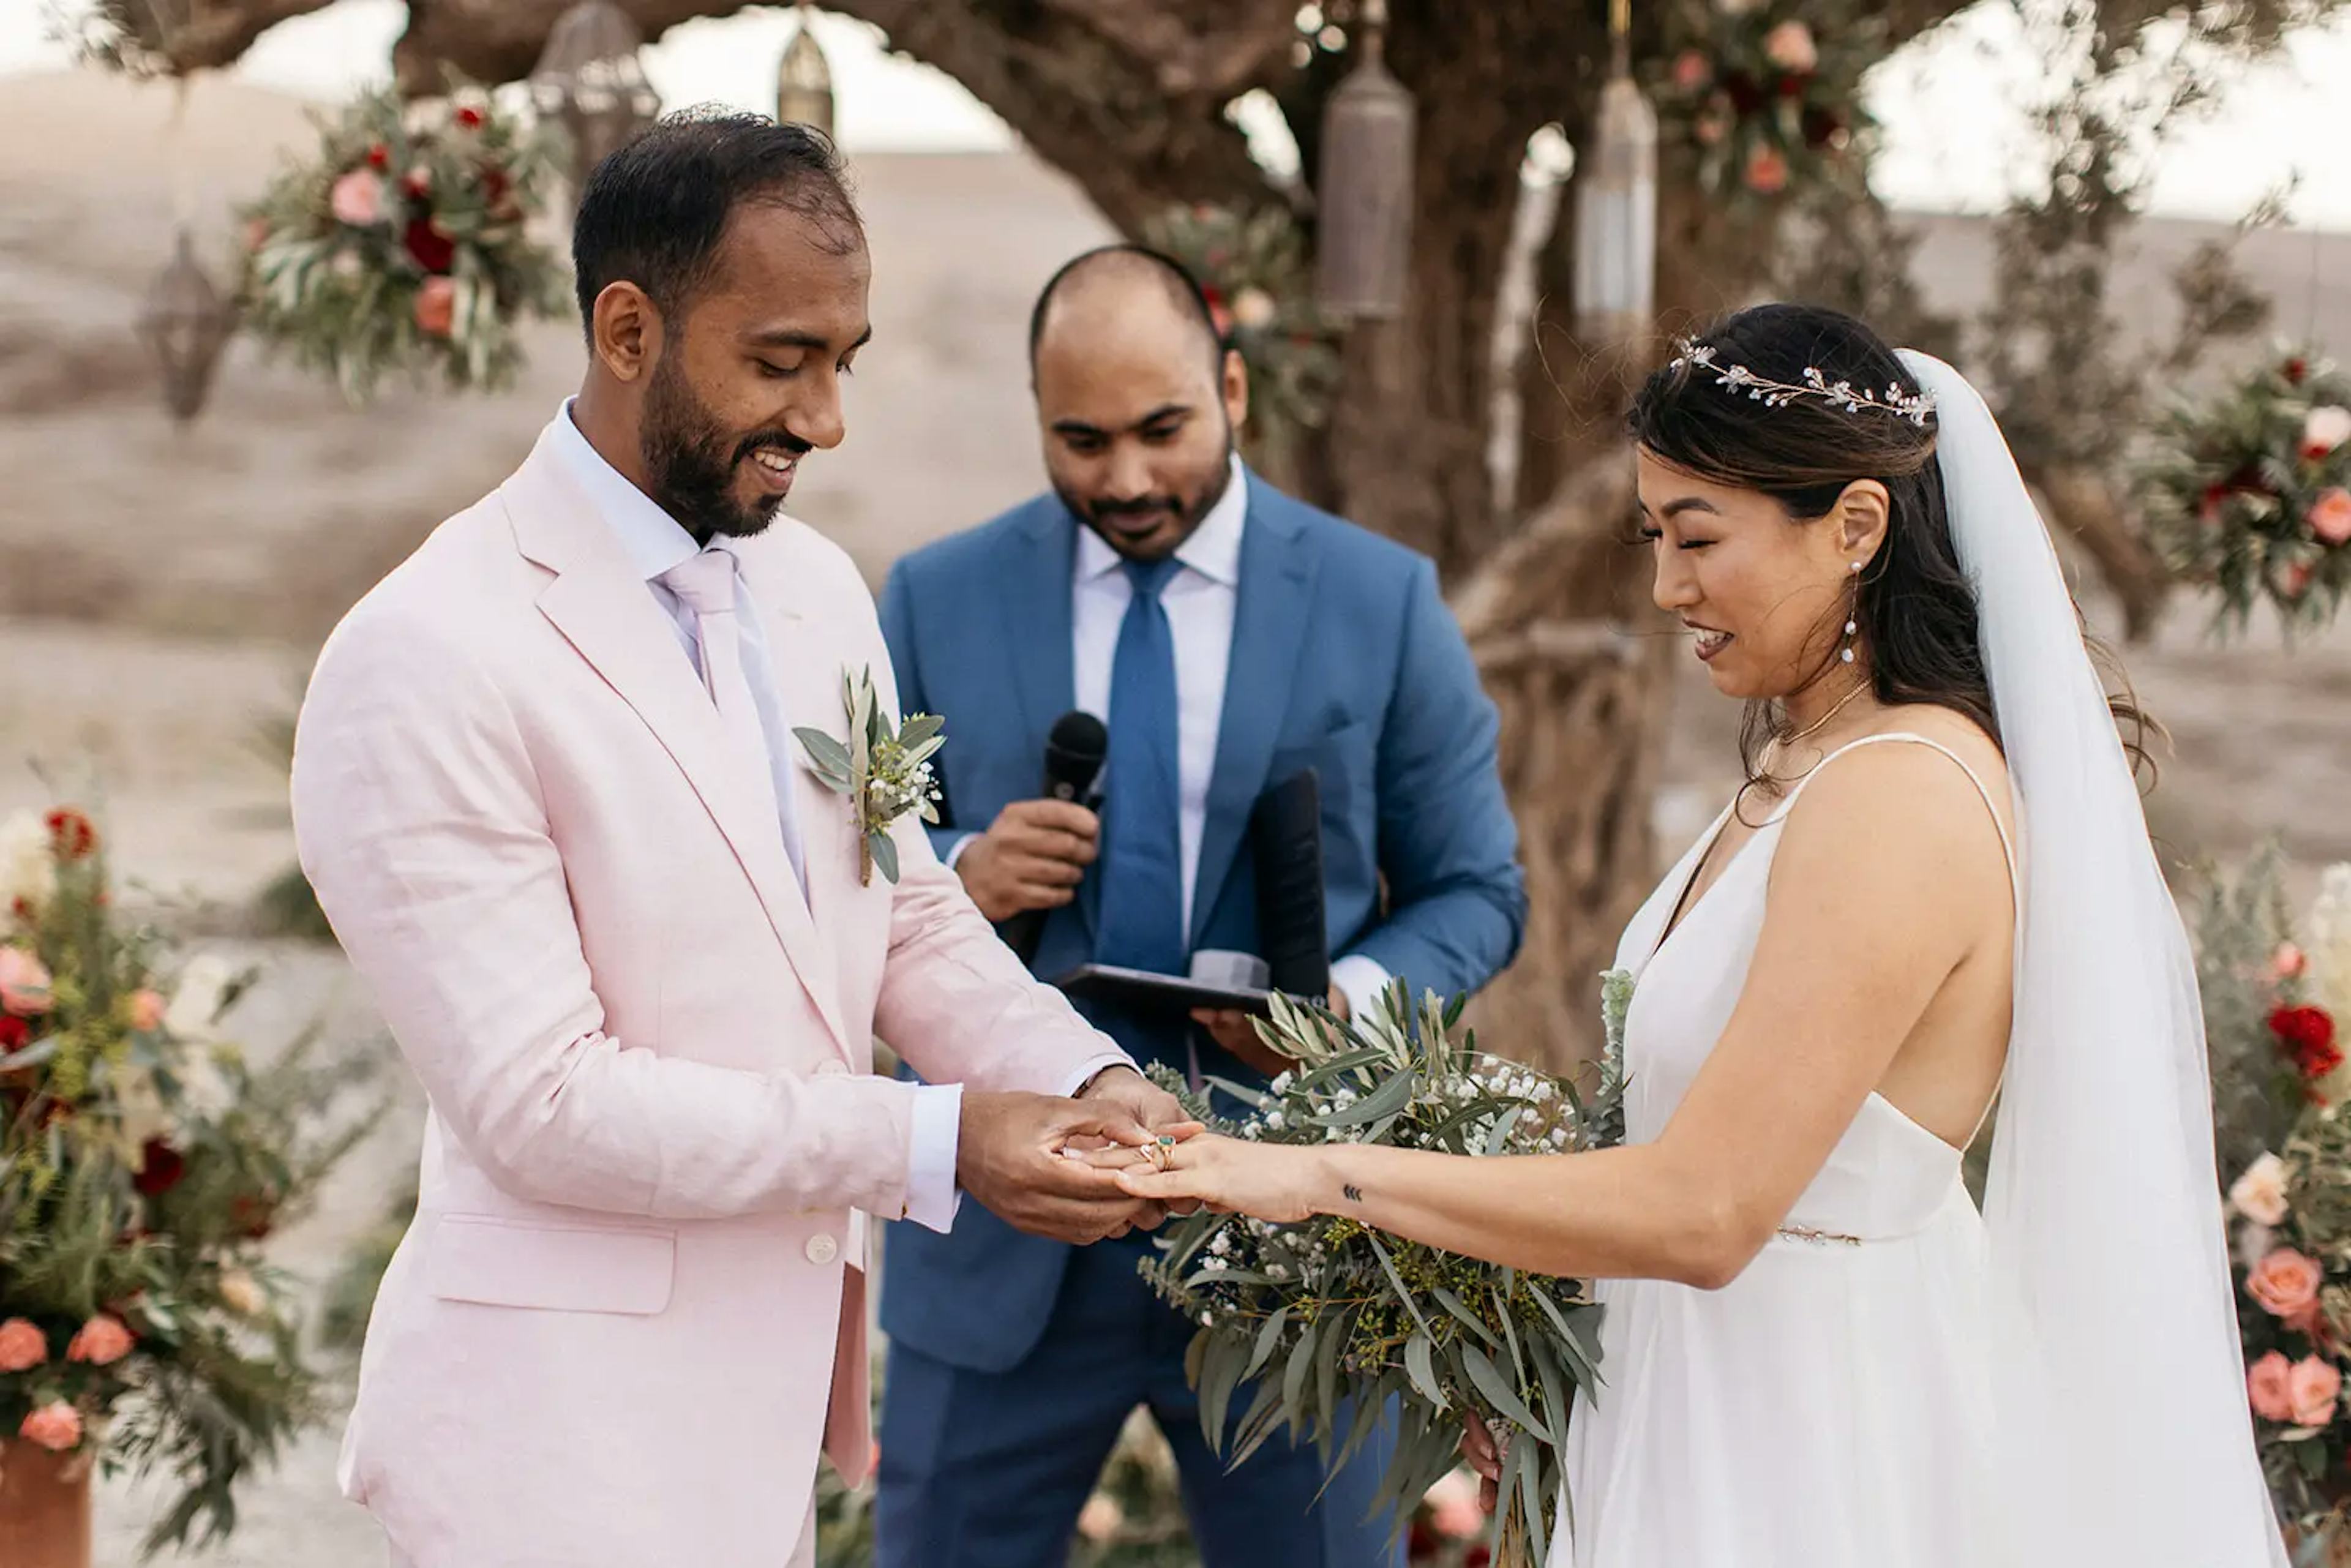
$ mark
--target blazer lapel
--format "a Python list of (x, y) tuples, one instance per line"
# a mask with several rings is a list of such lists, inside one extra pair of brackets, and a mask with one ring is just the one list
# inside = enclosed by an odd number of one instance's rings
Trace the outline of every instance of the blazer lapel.
[(1226, 692), (1196, 873), (1190, 941), (1198, 944), (1241, 847), (1251, 811), (1264, 787), (1292, 691), (1318, 563), (1301, 524), (1277, 494), (1252, 472), (1247, 476), (1250, 499), (1241, 549), (1236, 619)]
[(522, 555), (557, 574), (539, 596), (538, 608), (640, 717), (684, 773), (741, 864), (806, 990), (841, 1051), (848, 1050), (831, 955), (799, 890), (764, 794), (737, 759), (706, 695), (656, 603), (618, 545), (595, 520), (592, 504), (562, 473), (561, 461), (545, 439), (501, 491)]

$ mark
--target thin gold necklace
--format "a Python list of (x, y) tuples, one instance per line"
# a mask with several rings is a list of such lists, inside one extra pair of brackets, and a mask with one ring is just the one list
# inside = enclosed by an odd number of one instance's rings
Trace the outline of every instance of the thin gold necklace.
[(1859, 680), (1817, 720), (1804, 728), (1781, 739), (1779, 743), (1783, 751), (1821, 730), (1872, 684), (1866, 676)]

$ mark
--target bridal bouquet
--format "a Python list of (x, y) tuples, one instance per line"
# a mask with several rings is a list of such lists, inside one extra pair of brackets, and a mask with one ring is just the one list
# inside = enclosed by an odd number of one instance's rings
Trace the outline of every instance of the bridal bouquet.
[[(1186, 1357), (1210, 1443), (1222, 1443), (1233, 1402), (1246, 1384), (1254, 1387), (1235, 1435), (1236, 1464), (1285, 1427), (1317, 1442), (1333, 1468), (1356, 1454), (1392, 1400), (1401, 1407), (1397, 1447), (1380, 1493), (1401, 1520), (1455, 1466), (1465, 1416), (1479, 1416), (1508, 1448), (1491, 1545), (1502, 1565), (1540, 1563), (1548, 1549), (1569, 1410), (1575, 1391), (1597, 1392), (1599, 1311), (1579, 1282), (1539, 1278), (1382, 1234), (1349, 1218), (1324, 1216), (1293, 1227), (1203, 1211), (1173, 1226), (1145, 1273), (1164, 1297), (1201, 1325)], [(1458, 1032), (1463, 1004), (1426, 997), (1416, 1009), (1399, 983), (1372, 1017), (1349, 1024), (1277, 997), (1259, 1030), (1269, 1044), (1300, 1064), (1260, 1092), (1215, 1080), (1249, 1112), (1225, 1120), (1164, 1068), (1156, 1075), (1201, 1120), (1230, 1136), (1280, 1143), (1364, 1142), (1467, 1155), (1542, 1155), (1593, 1148), (1620, 1136), (1622, 977), (1610, 977), (1610, 1055), (1583, 1084), (1481, 1053), (1474, 1031)]]
[(274, 1227), (301, 1214), (327, 1172), (372, 1124), (364, 1109), (333, 1128), (322, 1117), (368, 1070), (311, 1061), (301, 1041), (265, 1070), (250, 1066), (215, 1024), (245, 981), (217, 958), (198, 957), (172, 974), (160, 943), (114, 911), (97, 830), (82, 812), (64, 809), (0, 821), (0, 1483), (17, 1464), (54, 1466), (69, 1480), (94, 1463), (173, 1473), (181, 1490), (150, 1534), (149, 1550), (225, 1536), (235, 1520), (234, 1485), (323, 1408), (320, 1386), (301, 1358), (298, 1326), (258, 1248)]

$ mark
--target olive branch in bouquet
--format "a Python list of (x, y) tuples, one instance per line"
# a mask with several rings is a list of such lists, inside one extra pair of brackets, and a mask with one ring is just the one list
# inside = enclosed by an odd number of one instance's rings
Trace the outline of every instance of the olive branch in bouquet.
[[(1427, 1490), (1455, 1468), (1465, 1416), (1482, 1418), (1506, 1451), (1491, 1546), (1505, 1568), (1540, 1563), (1547, 1552), (1572, 1400), (1599, 1392), (1599, 1311), (1583, 1282), (1543, 1278), (1384, 1234), (1348, 1218), (1322, 1216), (1291, 1227), (1204, 1211), (1175, 1224), (1143, 1270), (1162, 1296), (1200, 1325), (1186, 1355), (1209, 1442), (1222, 1446), (1235, 1400), (1254, 1386), (1231, 1437), (1236, 1465), (1284, 1427), (1315, 1441), (1334, 1470), (1362, 1450), (1392, 1403), (1400, 1410), (1395, 1449), (1378, 1497), (1403, 1521)], [(1230, 1119), (1163, 1066), (1154, 1076), (1216, 1131), (1251, 1141), (1301, 1145), (1353, 1142), (1482, 1156), (1559, 1154), (1601, 1146), (1615, 1126), (1623, 1078), (1612, 1057), (1578, 1082), (1485, 1054), (1460, 1024), (1464, 1002), (1425, 995), (1416, 1008), (1399, 981), (1368, 1016), (1351, 1022), (1277, 995), (1258, 1030), (1269, 1046), (1299, 1063), (1262, 1091), (1217, 1079), (1211, 1084), (1249, 1109)]]

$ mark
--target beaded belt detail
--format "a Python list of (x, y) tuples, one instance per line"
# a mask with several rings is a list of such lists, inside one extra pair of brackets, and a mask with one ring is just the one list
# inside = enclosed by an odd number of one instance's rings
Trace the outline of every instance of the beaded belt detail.
[(1782, 1226), (1775, 1232), (1779, 1238), (1817, 1245), (1836, 1245), (1857, 1246), (1862, 1244), (1863, 1239), (1851, 1235), (1831, 1232), (1801, 1226)]

